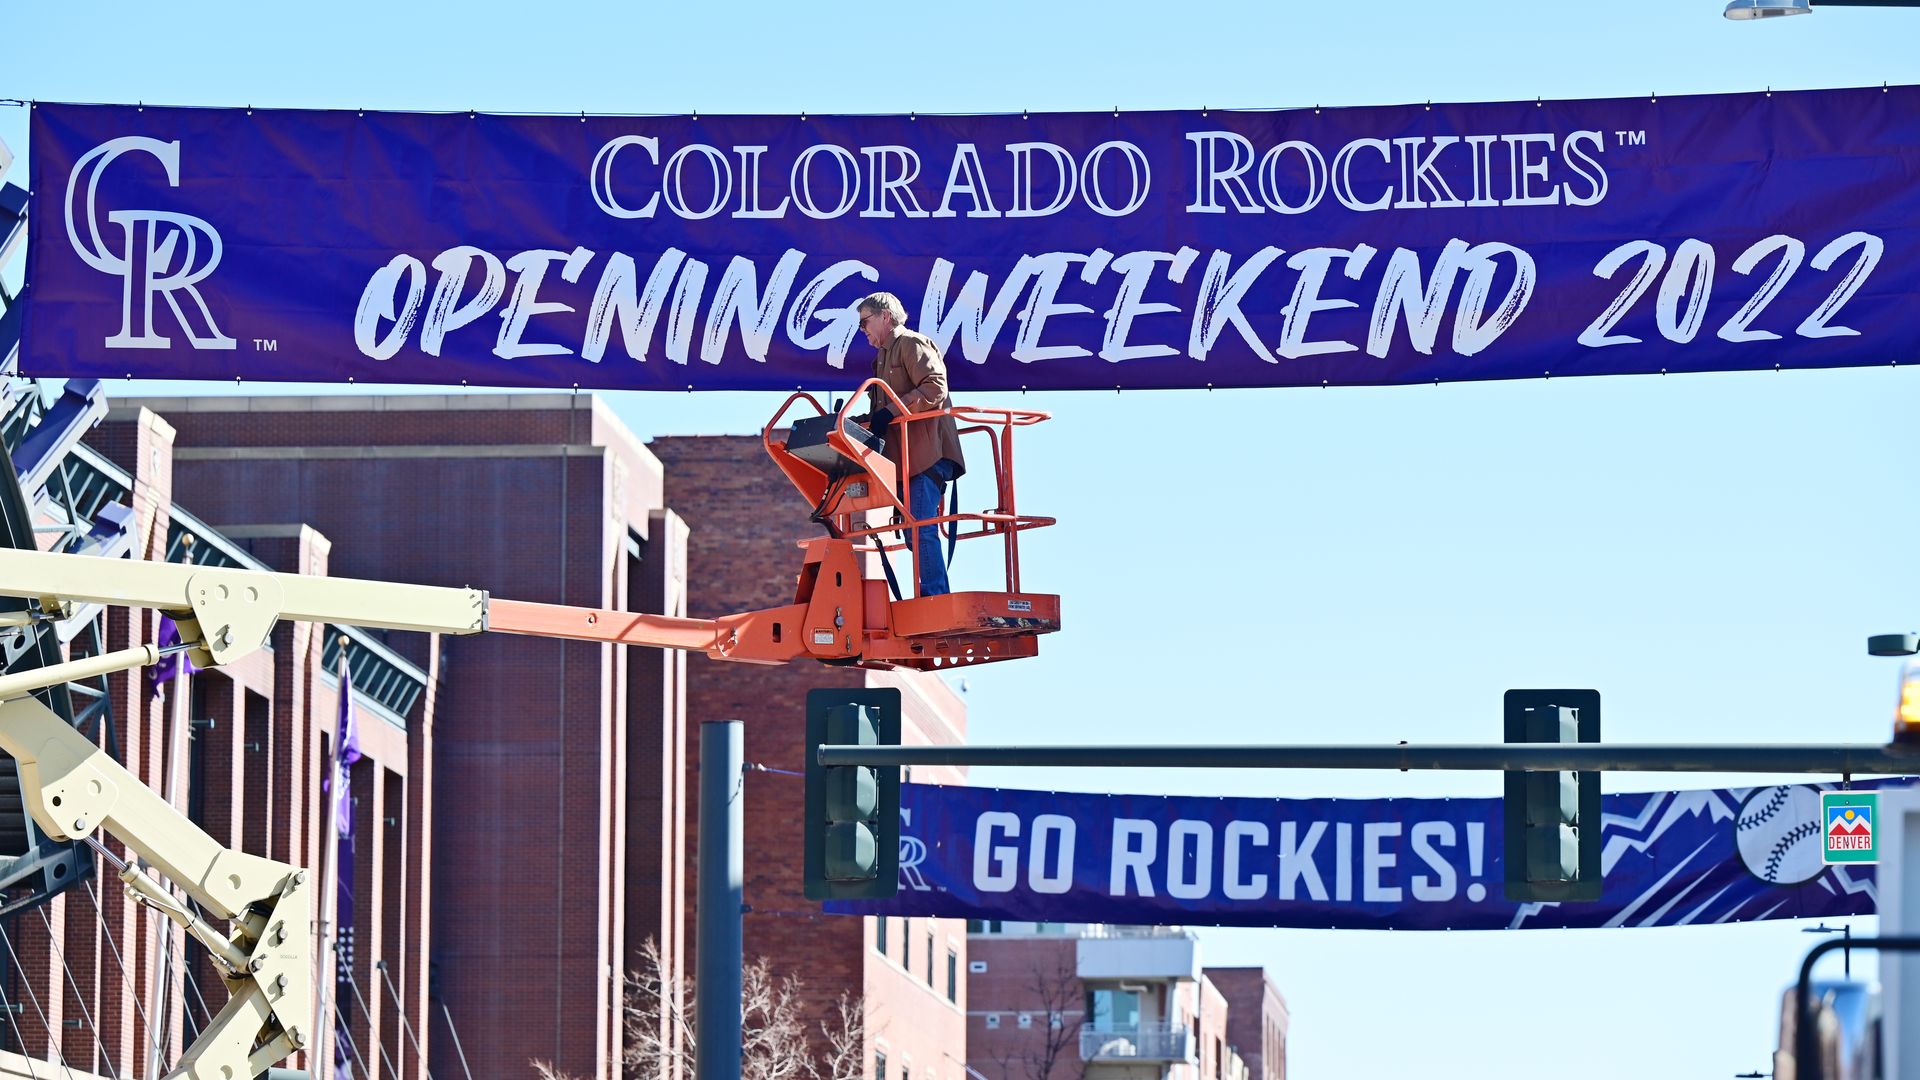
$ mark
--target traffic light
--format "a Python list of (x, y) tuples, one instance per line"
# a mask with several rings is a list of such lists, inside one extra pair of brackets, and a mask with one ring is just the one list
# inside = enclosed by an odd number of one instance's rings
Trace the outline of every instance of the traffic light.
[(814, 751), (819, 745), (899, 745), (901, 740), (901, 692), (896, 688), (844, 689), (812, 689), (807, 695), (804, 846), (804, 894), (812, 900), (891, 897), (897, 892), (899, 868), (900, 794), (898, 767), (820, 766)]
[[(1601, 892), (1601, 817), (1599, 772), (1510, 772), (1505, 773), (1504, 818), (1505, 893), (1508, 900), (1539, 902), (1599, 899)], [(1504, 701), (1506, 743), (1596, 743), (1600, 741), (1600, 698), (1597, 690), (1507, 690)]]

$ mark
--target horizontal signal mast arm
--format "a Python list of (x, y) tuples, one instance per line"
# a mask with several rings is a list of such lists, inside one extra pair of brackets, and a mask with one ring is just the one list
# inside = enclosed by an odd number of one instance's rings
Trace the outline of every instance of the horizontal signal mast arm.
[(1920, 748), (1866, 744), (1798, 745), (1610, 744), (1502, 744), (1373, 745), (1167, 746), (865, 746), (822, 744), (815, 748), (816, 763), (825, 766), (887, 766), (912, 765), (1066, 767), (1166, 767), (1191, 768), (1516, 771), (1767, 772), (1843, 775), (1900, 775), (1920, 770)]

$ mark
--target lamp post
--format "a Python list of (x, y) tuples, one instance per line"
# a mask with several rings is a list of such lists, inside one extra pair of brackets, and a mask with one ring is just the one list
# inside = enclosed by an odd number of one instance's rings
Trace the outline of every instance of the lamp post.
[[(1723, 12), (1724, 17), (1731, 20), (1744, 21), (1811, 13), (1815, 0), (1730, 0)], [(1819, 0), (1819, 6), (1888, 7), (1920, 7), (1920, 0)]]
[(1822, 923), (1814, 927), (1803, 928), (1801, 932), (1810, 933), (1826, 933), (1841, 932), (1844, 938), (1843, 949), (1843, 973), (1846, 978), (1851, 979), (1850, 962), (1850, 948), (1851, 930), (1850, 925), (1844, 925), (1840, 927), (1832, 927)]

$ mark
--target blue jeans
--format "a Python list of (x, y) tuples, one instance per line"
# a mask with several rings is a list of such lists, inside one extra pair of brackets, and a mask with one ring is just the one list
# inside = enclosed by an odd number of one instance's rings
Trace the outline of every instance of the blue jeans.
[[(916, 596), (944, 595), (950, 592), (944, 556), (940, 542), (940, 526), (927, 523), (909, 531), (910, 548), (920, 548), (919, 575)], [(950, 461), (944, 459), (910, 479), (909, 486), (909, 505), (912, 517), (917, 520), (937, 516), (942, 513), (942, 497), (945, 483), (954, 478), (954, 467)]]

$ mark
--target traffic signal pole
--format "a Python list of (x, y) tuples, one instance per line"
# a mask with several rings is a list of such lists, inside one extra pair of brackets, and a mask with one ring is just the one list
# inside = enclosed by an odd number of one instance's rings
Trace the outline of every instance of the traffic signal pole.
[(1636, 772), (1762, 772), (1824, 774), (1845, 776), (1902, 775), (1920, 770), (1920, 746), (1863, 744), (1783, 744), (1738, 746), (1691, 744), (1524, 744), (1345, 745), (1341, 744), (1172, 746), (862, 746), (816, 743), (815, 760), (820, 766), (934, 766), (1143, 767), (1273, 769)]
[(743, 724), (737, 720), (703, 722), (700, 736), (697, 880), (695, 1019), (696, 1080), (737, 1080), (741, 1075), (742, 1045), (743, 911)]

